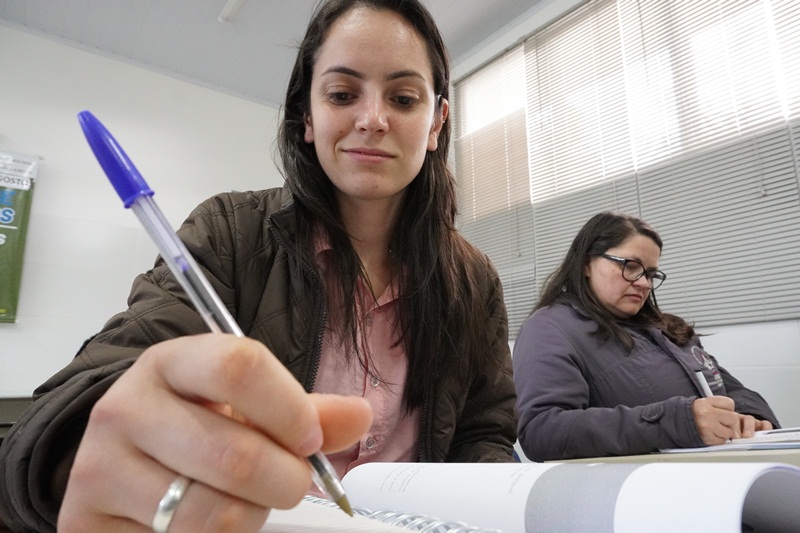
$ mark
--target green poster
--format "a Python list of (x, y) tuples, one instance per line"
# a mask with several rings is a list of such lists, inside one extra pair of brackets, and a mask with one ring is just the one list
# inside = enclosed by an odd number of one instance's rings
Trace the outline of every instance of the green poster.
[(38, 157), (0, 151), (0, 323), (15, 322), (18, 302), (28, 221), (35, 179), (38, 168)]

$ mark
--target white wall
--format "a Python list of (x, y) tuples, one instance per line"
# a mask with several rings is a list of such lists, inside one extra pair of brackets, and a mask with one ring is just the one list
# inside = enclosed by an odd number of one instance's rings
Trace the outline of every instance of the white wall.
[[(715, 356), (721, 364), (746, 386), (762, 394), (769, 403), (784, 426), (800, 426), (800, 395), (798, 391), (800, 380), (800, 320), (733, 326), (704, 330), (703, 343), (709, 353)], [(455, 63), (453, 70), (456, 81), (520, 42), (527, 36), (556, 18), (581, 4), (584, 0), (541, 0), (520, 20), (500, 31)]]
[(760, 393), (768, 402), (775, 412), (782, 426), (800, 427), (800, 406), (798, 390), (800, 383), (800, 320), (770, 322), (702, 329), (700, 333), (709, 334), (701, 339), (706, 351), (715, 356), (722, 365), (746, 386)]
[(177, 227), (196, 204), (212, 194), (233, 189), (246, 190), (281, 185), (283, 181), (272, 160), (278, 110), (201, 87), (0, 25), (0, 148), (43, 157), (33, 196), (16, 324), (0, 324), (0, 397), (29, 396), (33, 389), (68, 362), (86, 338), (97, 332), (111, 315), (126, 308), (126, 297), (135, 274), (150, 268), (157, 252), (132, 212), (125, 210), (88, 147), (75, 115), (88, 108), (113, 133), (155, 192), (155, 198), (171, 223)]

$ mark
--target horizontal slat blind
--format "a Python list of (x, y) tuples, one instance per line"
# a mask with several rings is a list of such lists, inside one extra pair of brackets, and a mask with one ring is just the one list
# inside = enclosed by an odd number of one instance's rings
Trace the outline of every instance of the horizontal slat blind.
[(659, 302), (662, 307), (705, 326), (795, 318), (800, 316), (800, 278), (794, 274), (800, 266), (800, 207), (797, 172), (791, 128), (785, 127), (766, 133), (651, 170), (641, 172), (639, 176), (643, 217), (659, 229), (665, 244), (661, 267), (670, 277), (658, 292)]
[(527, 281), (534, 266), (521, 253), (519, 247), (531, 242), (533, 233), (530, 205), (530, 180), (528, 172), (526, 116), (525, 111), (526, 90), (523, 49), (517, 47), (473, 77), (472, 90), (456, 91), (455, 109), (455, 149), (459, 188), (460, 225), (464, 235), (492, 259), (503, 281), (506, 303), (510, 314), (525, 316), (534, 297), (534, 289)]
[[(630, 0), (594, 0), (548, 26), (497, 61), (455, 84), (455, 149), (462, 231), (494, 260), (505, 286), (512, 338), (532, 308), (540, 286), (562, 258), (576, 232), (587, 219), (601, 210), (615, 209), (642, 217), (656, 227), (666, 241), (661, 266), (669, 278), (658, 292), (660, 306), (703, 327), (800, 317), (800, 277), (792, 275), (800, 265), (800, 194), (798, 187), (800, 123), (800, 2), (759, 0), (691, 2), (638, 2)], [(510, 94), (522, 102), (511, 112), (487, 113), (487, 103)], [(480, 128), (461, 127), (476, 122), (472, 115), (481, 117)]]

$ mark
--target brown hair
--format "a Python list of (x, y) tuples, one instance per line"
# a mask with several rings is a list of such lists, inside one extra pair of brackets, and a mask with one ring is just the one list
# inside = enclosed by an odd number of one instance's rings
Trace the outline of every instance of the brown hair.
[(629, 215), (613, 212), (601, 212), (586, 222), (574, 239), (561, 264), (546, 280), (534, 310), (551, 305), (560, 300), (568, 300), (597, 322), (598, 328), (594, 333), (602, 339), (613, 337), (619, 340), (629, 351), (633, 346), (632, 338), (622, 325), (650, 326), (659, 328), (676, 344), (683, 346), (696, 336), (693, 327), (681, 318), (661, 311), (658, 307), (654, 291), (652, 291), (639, 312), (625, 321), (616, 318), (603, 307), (595, 296), (584, 273), (584, 268), (588, 260), (622, 243), (631, 236), (637, 234), (647, 237), (654, 241), (661, 251), (663, 247), (662, 240), (657, 232), (643, 220)]
[[(407, 410), (421, 405), (425, 394), (433, 389), (445, 370), (466, 379), (473, 365), (490, 354), (489, 339), (479, 333), (483, 318), (477, 310), (486, 306), (472, 290), (479, 273), (470, 271), (467, 255), (478, 257), (478, 253), (455, 230), (455, 217), (457, 213), (455, 182), (448, 165), (450, 126), (446, 120), (439, 134), (437, 150), (428, 152), (417, 176), (407, 187), (400, 216), (391, 236), (390, 248), (402, 272), (399, 301), (400, 335), (409, 359), (404, 398)], [(313, 145), (304, 142), (305, 120), (310, 112), (310, 89), (315, 59), (333, 23), (354, 8), (362, 6), (397, 13), (414, 28), (427, 46), (437, 101), (436, 112), (441, 113), (442, 99), (448, 99), (450, 81), (449, 58), (439, 31), (431, 15), (419, 0), (325, 0), (317, 7), (301, 43), (288, 86), (278, 140), (284, 175), (296, 201), (301, 242), (309, 252), (314, 223), (323, 226), (331, 240), (342, 285), (335, 289), (341, 302), (343, 331), (349, 332), (348, 346), (358, 353), (363, 365), (365, 356), (358, 348), (354, 299), (358, 278), (365, 278), (362, 265), (352, 246), (335, 200), (334, 187), (320, 165)]]

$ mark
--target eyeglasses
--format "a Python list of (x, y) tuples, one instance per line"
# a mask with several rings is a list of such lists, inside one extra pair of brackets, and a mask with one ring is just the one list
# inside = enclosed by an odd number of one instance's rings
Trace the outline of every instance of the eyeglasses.
[(666, 279), (666, 274), (660, 270), (654, 269), (649, 270), (639, 261), (631, 259), (627, 259), (606, 254), (598, 254), (602, 257), (620, 264), (622, 268), (622, 276), (626, 281), (634, 282), (638, 280), (644, 275), (649, 282), (651, 290), (657, 289)]

